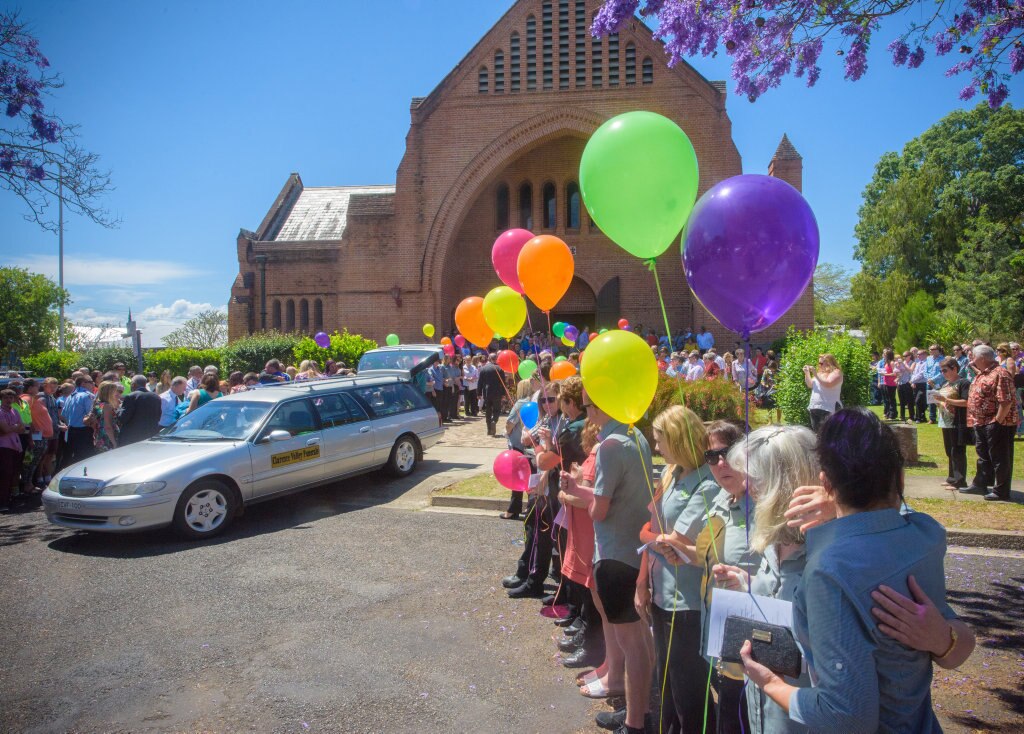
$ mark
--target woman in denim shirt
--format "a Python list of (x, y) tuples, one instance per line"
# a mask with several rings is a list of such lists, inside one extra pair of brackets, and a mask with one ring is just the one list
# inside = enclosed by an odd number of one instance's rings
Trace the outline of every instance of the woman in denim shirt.
[[(752, 660), (748, 641), (741, 650), (748, 679), (795, 720), (816, 731), (869, 732), (881, 731), (934, 732), (942, 731), (931, 707), (932, 659), (945, 667), (955, 667), (971, 653), (973, 638), (945, 602), (945, 529), (922, 513), (902, 514), (903, 460), (894, 432), (866, 409), (839, 410), (821, 429), (817, 451), (825, 490), (835, 498), (837, 519), (807, 531), (807, 561), (802, 582), (794, 597), (794, 630), (806, 656), (813, 688), (797, 688)], [(922, 593), (941, 602), (938, 607), (949, 634), (945, 650), (916, 651), (901, 643), (903, 621), (889, 617), (898, 628), (892, 637), (876, 624), (873, 608), (879, 587), (883, 592), (909, 590), (918, 599)]]

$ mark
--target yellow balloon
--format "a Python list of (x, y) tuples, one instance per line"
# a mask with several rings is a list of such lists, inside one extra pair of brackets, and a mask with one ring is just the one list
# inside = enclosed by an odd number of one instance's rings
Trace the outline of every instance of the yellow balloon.
[(646, 341), (629, 331), (614, 330), (600, 335), (588, 344), (586, 351), (586, 360), (581, 363), (581, 378), (590, 401), (614, 419), (626, 424), (633, 424), (641, 418), (650, 406), (658, 386), (658, 370), (657, 363)]
[(508, 286), (500, 286), (491, 290), (483, 300), (483, 315), (487, 324), (495, 334), (508, 338), (516, 335), (522, 328), (526, 320), (527, 313), (525, 301), (521, 295)]
[(423, 331), (424, 335), (428, 338), (432, 338), (435, 333), (435, 329), (434, 325), (428, 323), (423, 326)]
[(561, 340), (562, 344), (568, 347), (575, 347), (575, 342), (571, 340), (564, 337)]

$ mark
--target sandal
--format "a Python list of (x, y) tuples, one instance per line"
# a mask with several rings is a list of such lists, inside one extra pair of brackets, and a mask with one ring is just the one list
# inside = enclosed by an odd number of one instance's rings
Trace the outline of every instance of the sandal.
[(598, 678), (590, 682), (581, 686), (580, 691), (583, 696), (589, 698), (597, 699), (621, 696), (625, 696), (625, 691), (612, 691), (606, 687), (604, 683)]
[(600, 677), (597, 673), (597, 669), (592, 669), (587, 671), (582, 672), (576, 676), (576, 685), (581, 686), (587, 684)]
[(506, 511), (501, 513), (499, 517), (504, 520), (519, 520), (519, 513), (511, 513)]

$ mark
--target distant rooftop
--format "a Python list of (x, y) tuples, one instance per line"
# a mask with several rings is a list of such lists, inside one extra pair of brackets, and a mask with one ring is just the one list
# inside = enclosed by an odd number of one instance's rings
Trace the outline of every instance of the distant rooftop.
[(353, 195), (380, 195), (395, 194), (395, 185), (374, 186), (312, 187), (304, 187), (288, 213), (285, 220), (273, 237), (273, 241), (318, 241), (341, 240), (346, 226), (350, 202)]
[(778, 159), (802, 159), (802, 157), (795, 148), (789, 139), (788, 135), (784, 134), (776, 151), (773, 158)]

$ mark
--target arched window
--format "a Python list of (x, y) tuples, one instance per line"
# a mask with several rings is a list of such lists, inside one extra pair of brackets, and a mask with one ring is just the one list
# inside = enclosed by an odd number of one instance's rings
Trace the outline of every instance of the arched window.
[(625, 81), (626, 85), (636, 85), (636, 49), (634, 43), (630, 43), (626, 45), (625, 54)]
[(503, 51), (499, 50), (494, 53), (494, 92), (499, 94), (504, 92), (505, 85), (504, 82), (504, 55)]
[(619, 38), (618, 34), (609, 34), (608, 69), (608, 83), (610, 87), (617, 87), (619, 84)]
[(649, 57), (645, 57), (642, 63), (642, 83), (646, 85), (653, 83), (653, 60)]
[(527, 89), (531, 91), (536, 89), (536, 18), (531, 14), (527, 19), (526, 24), (526, 47), (527, 69)]
[(511, 83), (511, 92), (520, 92), (520, 35), (516, 32), (512, 32), (510, 40), (510, 61)]
[(479, 71), (478, 92), (481, 94), (486, 94), (489, 89), (489, 75), (487, 66), (482, 66)]
[(519, 226), (524, 229), (532, 231), (533, 227), (532, 190), (532, 185), (528, 182), (522, 184), (519, 190)]
[(499, 231), (504, 231), (508, 229), (510, 224), (509, 197), (509, 186), (503, 183), (498, 186), (496, 194), (496, 226)]
[(569, 0), (560, 0), (559, 5), (559, 89), (568, 89), (570, 85), (569, 50)]
[(591, 85), (595, 88), (601, 88), (603, 84), (603, 37), (591, 37)]
[(307, 299), (301, 299), (300, 306), (299, 331), (306, 334), (309, 331), (310, 315), (309, 303)]
[(581, 209), (581, 200), (579, 187), (576, 182), (569, 182), (566, 187), (566, 228), (576, 230), (580, 229)]
[(313, 320), (314, 324), (313, 331), (320, 332), (324, 330), (323, 311), (323, 300), (318, 298), (314, 302), (314, 316)]
[(556, 225), (557, 212), (556, 191), (555, 185), (550, 182), (544, 185), (543, 190), (543, 198), (544, 206), (543, 227), (546, 229), (555, 229)]
[(295, 321), (295, 301), (289, 298), (286, 303), (286, 308), (285, 331), (294, 333), (296, 324)]
[(282, 310), (281, 301), (278, 299), (274, 299), (272, 306), (272, 328), (279, 331), (282, 329)]
[(544, 2), (542, 8), (542, 42), (543, 64), (543, 89), (548, 90), (553, 88), (553, 56), (552, 33), (552, 2)]
[(586, 0), (576, 0), (575, 11), (575, 85), (577, 89), (586, 87), (587, 72), (586, 63), (586, 40), (587, 36), (586, 19)]

